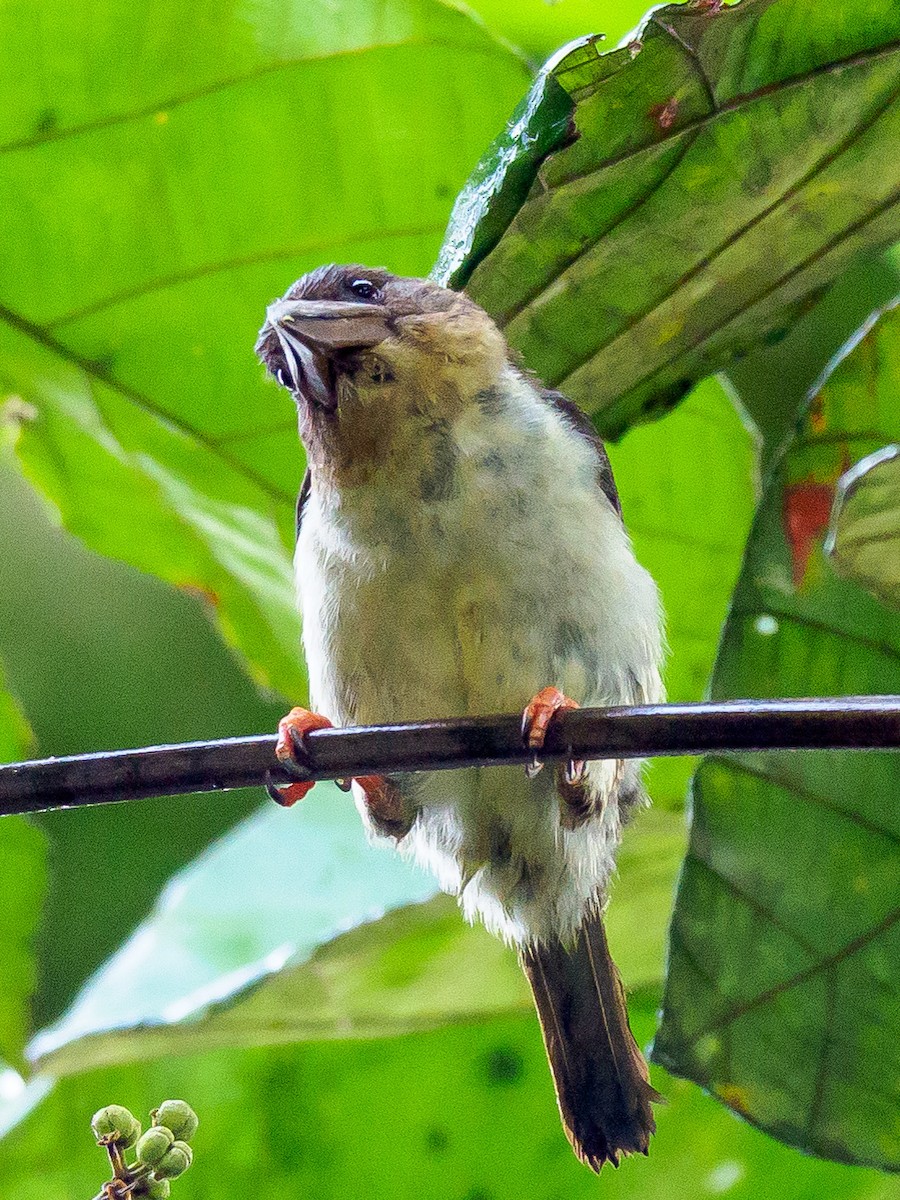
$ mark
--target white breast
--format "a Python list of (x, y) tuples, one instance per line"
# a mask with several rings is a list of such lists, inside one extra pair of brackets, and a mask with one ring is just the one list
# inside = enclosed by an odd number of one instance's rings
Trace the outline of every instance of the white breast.
[[(338, 724), (363, 724), (520, 710), (539, 689), (554, 683), (583, 705), (660, 700), (661, 619), (655, 585), (635, 560), (620, 519), (597, 484), (597, 461), (592, 447), (522, 379), (511, 371), (502, 388), (473, 401), (449, 427), (437, 430), (443, 448), (409, 456), (404, 472), (326, 499), (314, 488), (301, 526), (296, 566), (313, 705)], [(602, 815), (571, 832), (560, 826), (551, 770), (528, 782), (521, 767), (407, 776), (422, 814), (402, 846), (436, 872), (443, 888), (462, 895), (463, 907), (512, 940), (572, 934), (590, 897), (608, 878), (619, 833), (616, 791), (636, 784), (637, 764), (595, 763), (588, 772), (597, 801), (608, 800)]]

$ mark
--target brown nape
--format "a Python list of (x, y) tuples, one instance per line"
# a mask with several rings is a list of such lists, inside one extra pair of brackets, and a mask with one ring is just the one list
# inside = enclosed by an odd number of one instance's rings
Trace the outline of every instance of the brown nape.
[(332, 264), (317, 268), (303, 276), (288, 289), (284, 299), (359, 301), (353, 289), (354, 282), (365, 280), (372, 284), (377, 292), (365, 302), (383, 305), (395, 317), (445, 311), (458, 303), (477, 307), (460, 293), (451, 291), (427, 279), (398, 276), (382, 268), (373, 268), (358, 264), (340, 265)]
[(384, 268), (376, 268), (355, 264), (326, 264), (311, 271), (299, 278), (285, 293), (284, 299), (337, 300), (345, 301), (358, 299), (352, 290), (351, 284), (356, 280), (369, 280), (377, 289), (382, 289), (387, 282), (397, 278)]
[(534, 995), (565, 1131), (578, 1157), (596, 1172), (608, 1161), (617, 1167), (620, 1154), (647, 1153), (650, 1136), (656, 1130), (651, 1105), (663, 1099), (649, 1083), (648, 1067), (630, 1030), (623, 986), (609, 951), (600, 914), (587, 917), (571, 950), (558, 944), (528, 948), (519, 954)]

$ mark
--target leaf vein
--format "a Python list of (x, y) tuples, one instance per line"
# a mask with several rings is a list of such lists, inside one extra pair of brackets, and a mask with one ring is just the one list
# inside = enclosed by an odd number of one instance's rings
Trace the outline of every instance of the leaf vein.
[(211, 263), (204, 263), (189, 270), (173, 272), (123, 290), (62, 314), (43, 324), (42, 328), (48, 330), (55, 329), (133, 300), (211, 275), (219, 275), (268, 262), (278, 262), (287, 258), (298, 258), (302, 255), (329, 250), (349, 242), (373, 242), (385, 237), (398, 238), (424, 237), (442, 232), (443, 225), (424, 225), (407, 229), (378, 230), (311, 242), (278, 250), (263, 250), (258, 253)]
[(734, 605), (731, 612), (731, 618), (755, 619), (761, 615), (772, 615), (780, 621), (801, 626), (835, 637), (842, 642), (862, 646), (895, 661), (900, 662), (900, 649), (888, 642), (870, 638), (852, 631), (840, 629), (805, 614), (788, 612), (775, 605), (771, 605), (760, 608), (752, 607), (744, 608)]
[[(900, 95), (899, 85), (878, 109), (857, 126), (845, 139), (825, 155), (805, 174), (770, 204), (733, 232), (716, 247), (667, 288), (665, 294), (656, 298), (651, 304), (635, 315), (616, 333), (567, 370), (562, 379), (554, 382), (564, 384), (573, 374), (624, 337), (719, 258), (743, 237), (783, 206), (854, 145), (896, 101)], [(714, 333), (725, 328), (754, 305), (765, 299), (841, 243), (846, 237), (862, 228), (895, 204), (900, 196), (900, 188), (874, 209), (827, 241), (808, 257), (779, 277), (743, 309), (729, 314), (723, 321), (708, 328), (683, 351), (679, 358), (696, 349)], [(655, 368), (636, 382), (634, 388), (654, 378), (675, 360), (671, 360)]]
[(143, 393), (105, 373), (93, 362), (46, 333), (42, 328), (0, 302), (0, 319), (81, 371), (88, 381), (101, 382), (133, 405), (187, 436), (216, 456), (233, 470), (255, 485), (266, 495), (278, 503), (291, 503), (293, 498), (238, 459), (222, 451), (212, 438), (183, 418), (164, 409)]
[(711, 1030), (726, 1026), (793, 989), (807, 983), (822, 972), (827, 971), (859, 953), (900, 921), (900, 908), (895, 908), (879, 922), (831, 955), (766, 990), (755, 997), (737, 1006), (729, 1012), (713, 1021), (708, 1028)]
[(174, 96), (159, 99), (135, 109), (13, 140), (0, 145), (0, 154), (33, 148), (46, 143), (64, 140), (152, 116), (161, 111), (169, 112), (197, 100), (268, 76), (308, 65), (356, 57), (375, 52), (386, 52), (414, 47), (436, 47), (460, 50), (492, 57), (503, 48), (505, 59), (510, 51), (498, 44), (475, 45), (452, 40), (419, 37), (403, 39), (393, 42), (377, 43), (288, 59), (262, 65), (254, 70), (225, 78)]
[(799, 784), (793, 780), (788, 780), (777, 775), (775, 771), (756, 767), (742, 756), (716, 754), (706, 758), (729, 770), (770, 784), (799, 797), (815, 806), (820, 807), (873, 834), (881, 837), (894, 846), (900, 846), (900, 835), (866, 818), (859, 813), (842, 807), (834, 801)]

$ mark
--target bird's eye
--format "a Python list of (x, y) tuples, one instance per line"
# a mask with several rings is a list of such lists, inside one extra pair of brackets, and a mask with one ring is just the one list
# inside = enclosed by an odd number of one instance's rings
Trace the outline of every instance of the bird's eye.
[(358, 297), (365, 300), (370, 299), (376, 295), (377, 289), (375, 285), (370, 281), (366, 279), (355, 279), (350, 284), (350, 290)]
[(289, 390), (291, 389), (292, 385), (291, 381), (287, 377), (285, 370), (279, 367), (275, 373), (277, 382), (283, 387)]

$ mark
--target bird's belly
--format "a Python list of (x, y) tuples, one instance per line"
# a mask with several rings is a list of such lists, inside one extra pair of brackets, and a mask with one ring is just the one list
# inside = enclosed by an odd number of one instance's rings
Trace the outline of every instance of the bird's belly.
[[(549, 683), (561, 688), (581, 704), (624, 703), (660, 695), (658, 612), (654, 584), (635, 561), (621, 522), (597, 486), (593, 469), (577, 471), (578, 446), (552, 431), (504, 443), (495, 427), (489, 439), (471, 433), (458, 463), (456, 484), (435, 504), (397, 487), (397, 481), (342, 500), (341, 509), (321, 509), (314, 498), (302, 524), (296, 566), (313, 705), (337, 724), (374, 724), (517, 711)], [(464, 909), (510, 939), (568, 936), (577, 929), (586, 905), (608, 879), (620, 827), (614, 795), (621, 779), (613, 762), (588, 767), (596, 815), (575, 830), (562, 827), (552, 769), (528, 781), (522, 767), (474, 769), (394, 777), (417, 817), (402, 846), (436, 874), (443, 888), (461, 896)], [(637, 767), (626, 768), (635, 784)]]
[[(369, 724), (517, 711), (550, 682), (582, 701), (597, 702), (598, 689), (613, 690), (616, 677), (596, 671), (591, 620), (574, 621), (570, 604), (561, 617), (545, 579), (530, 571), (520, 556), (494, 552), (490, 569), (471, 554), (468, 571), (453, 570), (424, 543), (416, 553), (364, 563), (323, 556), (303, 580), (305, 612), (315, 603), (320, 619), (307, 623), (305, 638), (313, 704), (338, 724)], [(591, 891), (608, 875), (619, 830), (613, 805), (607, 823), (592, 823), (589, 830), (562, 830), (552, 768), (530, 781), (521, 766), (423, 773), (393, 777), (418, 817), (401, 848), (434, 873), (443, 889), (461, 897), (465, 910), (514, 942), (576, 929)]]
[(602, 682), (597, 667), (598, 651), (589, 649), (592, 631), (568, 617), (556, 618), (543, 585), (530, 589), (519, 563), (506, 572), (495, 562), (491, 571), (474, 563), (470, 575), (446, 571), (422, 554), (413, 562), (391, 563), (376, 571), (359, 571), (331, 562), (316, 580), (307, 580), (308, 593), (318, 593), (320, 620), (306, 623), (304, 638), (313, 704), (337, 724), (372, 724), (490, 714), (521, 709), (535, 693), (552, 682), (583, 702), (593, 701)]

